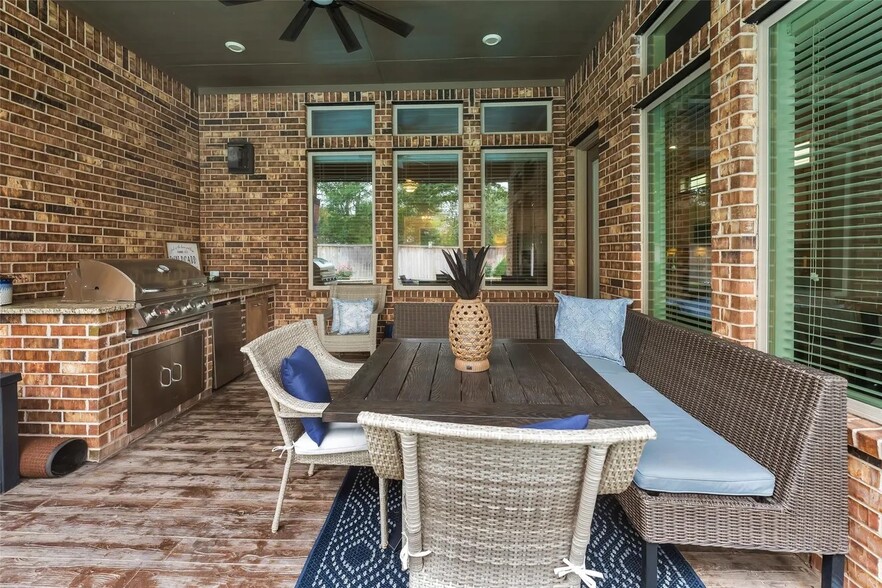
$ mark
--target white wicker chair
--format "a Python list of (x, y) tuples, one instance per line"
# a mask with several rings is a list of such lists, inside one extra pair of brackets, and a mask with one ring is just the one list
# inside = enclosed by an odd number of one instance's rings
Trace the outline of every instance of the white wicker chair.
[(358, 417), (366, 432), (374, 466), (380, 476), (404, 479), (402, 566), (409, 570), (410, 588), (437, 588), (453, 586), (478, 586), (485, 588), (580, 586), (580, 580), (593, 587), (594, 581), (584, 562), (597, 495), (622, 492), (630, 484), (645, 443), (656, 435), (649, 425), (575, 431), (543, 430), (451, 424), (364, 412)]
[[(319, 338), (327, 350), (333, 352), (358, 352), (365, 351), (372, 353), (376, 350), (377, 342), (378, 316), (384, 310), (387, 286), (383, 285), (351, 284), (335, 284), (330, 286), (327, 308), (323, 312), (316, 315), (316, 321)], [(360, 300), (368, 298), (374, 300), (374, 309), (370, 319), (370, 328), (368, 334), (356, 334), (340, 335), (326, 332), (327, 326), (327, 321), (333, 318), (332, 298), (343, 300)]]
[[(302, 401), (284, 391), (280, 378), (280, 368), (282, 360), (290, 355), (298, 345), (307, 349), (314, 355), (328, 380), (350, 380), (362, 365), (344, 362), (335, 358), (323, 348), (312, 321), (302, 320), (273, 330), (252, 341), (241, 349), (248, 357), (268, 395), (283, 438), (283, 450), (287, 455), (272, 527), (273, 533), (278, 530), (283, 500), (292, 462), (309, 464), (309, 476), (313, 473), (315, 464), (328, 465), (371, 466), (369, 454), (366, 450), (344, 453), (315, 454), (305, 455), (296, 453), (294, 443), (303, 433), (301, 417), (320, 417), (328, 404)], [(381, 501), (381, 519), (386, 520), (385, 501)], [(385, 497), (385, 480), (381, 480), (381, 496)]]

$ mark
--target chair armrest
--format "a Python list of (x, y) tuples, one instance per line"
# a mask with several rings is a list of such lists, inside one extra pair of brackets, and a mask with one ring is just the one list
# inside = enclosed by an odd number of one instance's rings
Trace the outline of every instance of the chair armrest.
[(320, 339), (324, 339), (326, 327), (327, 316), (326, 311), (323, 313), (316, 313), (316, 322), (317, 332)]

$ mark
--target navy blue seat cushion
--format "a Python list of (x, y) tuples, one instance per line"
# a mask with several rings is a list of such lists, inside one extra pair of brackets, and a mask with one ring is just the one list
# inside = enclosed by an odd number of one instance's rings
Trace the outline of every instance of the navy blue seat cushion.
[(736, 496), (767, 497), (773, 495), (775, 484), (774, 474), (634, 374), (615, 362), (586, 356), (581, 357), (647, 418), (657, 433), (657, 438), (647, 443), (635, 473), (634, 484), (646, 491), (670, 493), (691, 493)]
[[(320, 366), (314, 356), (308, 349), (298, 346), (291, 355), (283, 360), (281, 366), (281, 379), (284, 389), (294, 397), (307, 402), (326, 403), (331, 401), (329, 388), (327, 380)], [(301, 418), (304, 429), (308, 435), (317, 445), (321, 445), (327, 431), (327, 425), (319, 418)]]
[(589, 415), (573, 415), (573, 416), (557, 419), (544, 421), (523, 426), (522, 428), (557, 430), (581, 430), (586, 429), (589, 421)]

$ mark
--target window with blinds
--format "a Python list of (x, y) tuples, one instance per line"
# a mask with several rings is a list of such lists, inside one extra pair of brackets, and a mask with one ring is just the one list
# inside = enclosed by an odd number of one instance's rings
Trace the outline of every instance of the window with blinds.
[(882, 4), (877, 0), (834, 2), (811, 0), (769, 28), (770, 177), (770, 352), (846, 377), (854, 398), (882, 407), (882, 236), (882, 53), (878, 44), (882, 34)]
[(483, 169), (483, 196), (482, 215), (484, 244), (490, 247), (486, 260), (486, 286), (528, 286), (549, 287), (550, 250), (549, 227), (551, 196), (551, 150), (509, 150), (487, 150), (482, 153)]
[[(312, 198), (310, 238), (312, 263), (312, 284), (317, 287), (334, 282), (351, 282), (372, 283), (374, 279), (374, 153), (344, 153), (311, 153), (309, 159), (310, 182)], [(329, 272), (327, 263), (333, 266)]]
[(398, 286), (446, 286), (446, 282), (439, 273), (447, 269), (442, 250), (461, 247), (461, 230), (461, 152), (443, 151), (395, 152), (395, 264)]
[(711, 245), (709, 188), (710, 166), (710, 73), (704, 72), (646, 113), (647, 178), (649, 212), (647, 226), (650, 261), (648, 287), (649, 310), (652, 315), (696, 329), (711, 330)]

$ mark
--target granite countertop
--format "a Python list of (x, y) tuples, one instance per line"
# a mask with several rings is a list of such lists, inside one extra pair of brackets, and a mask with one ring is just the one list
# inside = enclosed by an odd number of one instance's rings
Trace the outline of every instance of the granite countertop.
[[(64, 301), (59, 297), (20, 300), (8, 305), (0, 305), (0, 315), (43, 314), (68, 314), (91, 315), (122, 311), (131, 309), (135, 306), (133, 302), (100, 302), (90, 301), (84, 302)], [(211, 296), (277, 285), (280, 282), (268, 280), (226, 280), (221, 282), (210, 283), (205, 295)]]

